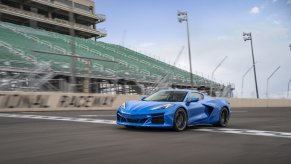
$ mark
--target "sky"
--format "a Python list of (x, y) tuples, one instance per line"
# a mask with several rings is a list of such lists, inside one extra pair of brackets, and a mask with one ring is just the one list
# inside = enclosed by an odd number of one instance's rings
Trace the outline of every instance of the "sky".
[(289, 46), (291, 43), (291, 0), (177, 0), (94, 0), (96, 7), (96, 13), (105, 14), (107, 18), (105, 22), (98, 24), (97, 28), (105, 29), (108, 33), (107, 37), (100, 39), (100, 41), (124, 45), (152, 57), (159, 59), (168, 63), (173, 64), (175, 59), (182, 47), (185, 47), (182, 55), (177, 64), (178, 67), (189, 70), (189, 61), (187, 48), (187, 41), (186, 24), (177, 22), (177, 10), (188, 12), (192, 60), (192, 69), (194, 73), (210, 79), (213, 71), (220, 61), (226, 56), (228, 57), (219, 68), (214, 72), (214, 80), (220, 83), (233, 83), (235, 86), (234, 97), (255, 98), (256, 96), (253, 69), (245, 76), (244, 81), (243, 94), (242, 91), (242, 76), (252, 65), (252, 58), (250, 41), (244, 42), (242, 32), (252, 32), (257, 75), (259, 94), (262, 99), (266, 97), (266, 87), (267, 79), (276, 68), (280, 66), (280, 68), (269, 80), (269, 98), (286, 98), (288, 81), (291, 77), (291, 52)]

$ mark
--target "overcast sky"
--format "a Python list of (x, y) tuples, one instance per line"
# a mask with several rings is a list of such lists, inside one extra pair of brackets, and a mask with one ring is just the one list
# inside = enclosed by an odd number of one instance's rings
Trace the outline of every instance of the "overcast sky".
[[(235, 97), (241, 97), (241, 86), (242, 76), (252, 65), (250, 42), (243, 42), (242, 32), (252, 32), (257, 73), (260, 98), (266, 96), (266, 79), (278, 66), (282, 66), (275, 75), (269, 80), (269, 97), (276, 98), (281, 98), (286, 97), (288, 80), (291, 79), (291, 52), (289, 46), (291, 43), (291, 0), (95, 0), (96, 4), (96, 12), (107, 15), (107, 21), (96, 26), (99, 28), (104, 28), (108, 31), (108, 36), (99, 40), (106, 42), (126, 45), (144, 52), (150, 56), (155, 56), (168, 62), (173, 63), (182, 46), (186, 47), (178, 63), (179, 67), (189, 70), (186, 29), (186, 24), (177, 23), (177, 10), (188, 11), (191, 43), (193, 72), (208, 78), (213, 70), (220, 61), (226, 56), (229, 56), (214, 75), (216, 81), (224, 83), (234, 83), (236, 89), (234, 92)], [(244, 84), (243, 97), (255, 97), (255, 91), (254, 76), (253, 70), (245, 76)]]

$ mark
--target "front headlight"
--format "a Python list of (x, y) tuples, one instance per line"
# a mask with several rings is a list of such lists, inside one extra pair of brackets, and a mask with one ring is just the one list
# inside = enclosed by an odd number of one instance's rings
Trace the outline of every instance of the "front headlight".
[(122, 102), (122, 106), (121, 104), (120, 108), (125, 109), (126, 107), (125, 101), (123, 104)]
[(151, 110), (155, 110), (166, 109), (171, 107), (175, 105), (173, 104), (166, 104), (164, 105), (152, 108)]

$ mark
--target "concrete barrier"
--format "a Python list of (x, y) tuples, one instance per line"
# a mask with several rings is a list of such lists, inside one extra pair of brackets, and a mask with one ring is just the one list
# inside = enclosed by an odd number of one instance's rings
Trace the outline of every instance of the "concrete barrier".
[[(141, 95), (123, 95), (101, 94), (95, 94), (73, 93), (45, 92), (0, 92), (0, 112), (30, 111), (53, 111), (76, 110), (115, 110), (124, 102), (130, 100), (139, 100)], [(232, 107), (291, 107), (291, 100), (285, 99), (239, 99), (231, 98), (229, 100)]]
[(291, 99), (243, 99), (232, 98), (228, 99), (232, 107), (291, 107)]
[(0, 112), (26, 111), (52, 111), (75, 110), (114, 110), (124, 102), (130, 100), (138, 100), (140, 96), (138, 95), (123, 95), (101, 94), (90, 94), (76, 93), (40, 92), (0, 92)]

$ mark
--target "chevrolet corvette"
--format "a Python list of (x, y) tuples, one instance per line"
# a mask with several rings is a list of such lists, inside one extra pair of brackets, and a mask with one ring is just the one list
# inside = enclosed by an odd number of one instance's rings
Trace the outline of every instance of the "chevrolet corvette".
[(229, 103), (226, 99), (218, 98), (214, 98), (195, 90), (173, 89), (169, 90), (162, 90), (155, 93), (147, 97), (142, 97), (140, 101), (129, 101), (125, 102), (118, 108), (117, 113), (117, 124), (126, 126), (127, 127), (144, 127), (167, 128), (171, 128), (177, 131), (182, 131), (188, 126), (193, 126), (202, 124), (205, 125), (205, 124), (222, 127), (226, 127), (228, 123), (230, 116), (231, 112), (231, 108)]

